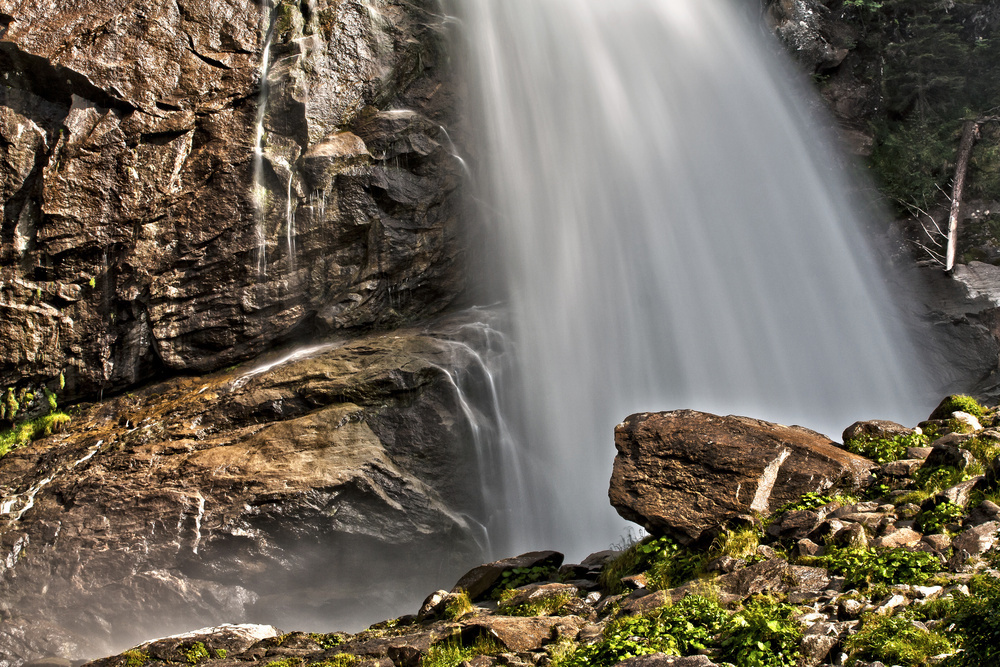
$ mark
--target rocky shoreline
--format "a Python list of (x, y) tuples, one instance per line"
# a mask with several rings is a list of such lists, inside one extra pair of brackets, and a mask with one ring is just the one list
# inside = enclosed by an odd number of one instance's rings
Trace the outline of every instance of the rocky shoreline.
[[(929, 419), (913, 430), (890, 422), (858, 422), (846, 430), (839, 456), (849, 469), (871, 471), (821, 480), (789, 502), (759, 510), (760, 493), (742, 495), (743, 512), (705, 501), (696, 534), (691, 513), (638, 512), (620, 492), (614, 503), (621, 513), (644, 521), (653, 534), (622, 549), (596, 552), (578, 564), (564, 564), (562, 553), (536, 552), (481, 565), (459, 579), (451, 591), (434, 591), (414, 614), (378, 623), (358, 634), (285, 632), (265, 626), (224, 626), (145, 643), (121, 654), (89, 663), (95, 667), (183, 665), (302, 667), (526, 667), (763, 665), (980, 665), (997, 658), (1000, 581), (998, 574), (1000, 431), (993, 428), (997, 414), (964, 397), (948, 397)], [(682, 411), (632, 416), (618, 428), (619, 453), (611, 495), (625, 473), (623, 440), (636, 435), (636, 423), (655, 422), (639, 440), (660, 454), (673, 452), (664, 440), (664, 423), (673, 423), (678, 441), (696, 442), (720, 426), (731, 440), (701, 457), (673, 455), (674, 462), (686, 458), (681, 478), (715, 467), (735, 440), (745, 439), (744, 468), (752, 468), (748, 451), (764, 446), (787, 447), (775, 433), (792, 432), (826, 448), (830, 442), (815, 432), (746, 419)], [(797, 479), (801, 466), (814, 466), (816, 455), (801, 452), (781, 456), (780, 470), (769, 480), (775, 498), (784, 498), (783, 481)]]

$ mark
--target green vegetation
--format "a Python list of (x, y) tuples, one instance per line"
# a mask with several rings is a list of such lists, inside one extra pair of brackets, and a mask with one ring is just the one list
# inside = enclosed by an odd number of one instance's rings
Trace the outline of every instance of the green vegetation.
[(478, 655), (495, 655), (503, 652), (504, 648), (494, 641), (484, 636), (479, 636), (472, 646), (465, 647), (458, 638), (453, 638), (434, 644), (420, 660), (420, 667), (455, 667), (463, 661), (469, 660)]
[(941, 570), (941, 564), (935, 555), (925, 552), (913, 552), (902, 549), (894, 549), (879, 551), (869, 548), (831, 548), (824, 556), (801, 558), (803, 564), (828, 568), (831, 573), (845, 577), (847, 587), (862, 590), (874, 585), (911, 584), (923, 584), (929, 576)]
[(141, 667), (151, 660), (148, 652), (137, 649), (132, 649), (121, 653), (122, 657), (125, 658), (125, 667)]
[(845, 448), (851, 452), (867, 458), (877, 463), (884, 464), (905, 457), (907, 447), (923, 447), (929, 444), (929, 438), (923, 434), (913, 433), (914, 434), (898, 435), (891, 439), (881, 438), (870, 436), (861, 436), (849, 440), (844, 443)]
[(920, 513), (917, 518), (915, 526), (918, 531), (925, 534), (943, 533), (946, 525), (959, 522), (963, 517), (965, 512), (962, 507), (949, 502), (944, 502), (927, 511)]
[(561, 615), (560, 613), (563, 609), (575, 596), (567, 592), (548, 596), (518, 604), (510, 604), (509, 600), (517, 594), (511, 589), (510, 594), (501, 599), (498, 612), (508, 616), (525, 616), (523, 617)]
[(861, 659), (868, 661), (878, 660), (891, 665), (904, 665), (916, 667), (927, 667), (932, 664), (931, 657), (953, 652), (955, 648), (948, 639), (941, 635), (918, 626), (906, 615), (889, 617), (873, 614), (865, 617), (860, 631), (846, 640), (845, 647), (853, 661)]
[(465, 616), (474, 612), (475, 608), (468, 594), (464, 592), (460, 592), (447, 599), (444, 606), (444, 618), (451, 620), (457, 620)]
[(64, 412), (56, 412), (26, 422), (22, 422), (9, 429), (0, 433), (0, 458), (12, 450), (25, 445), (40, 438), (62, 431), (71, 422), (71, 417)]
[(803, 634), (801, 624), (792, 618), (799, 611), (794, 607), (767, 596), (759, 596), (746, 603), (743, 608), (729, 619), (728, 628), (721, 641), (721, 659), (725, 662), (731, 662), (739, 667), (792, 667), (797, 664), (800, 654), (800, 646)]
[(193, 665), (197, 664), (203, 660), (210, 658), (210, 655), (204, 643), (200, 642), (195, 642), (183, 653), (185, 661), (189, 664)]
[(314, 662), (309, 664), (308, 667), (352, 667), (361, 660), (355, 655), (347, 653), (342, 653), (321, 662)]
[(340, 633), (331, 633), (327, 634), (321, 633), (309, 633), (309, 638), (324, 649), (329, 649), (344, 643), (345, 639), (344, 635)]

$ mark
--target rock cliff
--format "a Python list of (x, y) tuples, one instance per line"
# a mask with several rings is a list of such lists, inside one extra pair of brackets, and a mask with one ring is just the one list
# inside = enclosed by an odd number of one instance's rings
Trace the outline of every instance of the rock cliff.
[(157, 373), (210, 372), (304, 334), (397, 325), (444, 309), (462, 288), (462, 248), (457, 236), (459, 166), (449, 134), (458, 132), (441, 16), (432, 0), (328, 0), (258, 4), (250, 0), (200, 2), (0, 0), (0, 192), (4, 203), (0, 219), (0, 385), (37, 387), (64, 374), (68, 398), (134, 385)]

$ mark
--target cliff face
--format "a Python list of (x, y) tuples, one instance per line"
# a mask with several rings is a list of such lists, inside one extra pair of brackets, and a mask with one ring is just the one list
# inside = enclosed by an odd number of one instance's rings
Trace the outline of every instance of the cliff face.
[(462, 287), (455, 190), (461, 177), (446, 128), (455, 124), (453, 92), (442, 47), (441, 16), (433, 13), (433, 2), (324, 0), (260, 7), (251, 0), (200, 2), (0, 0), (0, 190), (3, 198), (0, 279), (0, 385), (37, 387), (64, 372), (67, 398), (135, 384), (154, 373), (205, 372), (257, 354), (279, 340), (333, 330), (392, 326), (439, 310), (451, 302)]

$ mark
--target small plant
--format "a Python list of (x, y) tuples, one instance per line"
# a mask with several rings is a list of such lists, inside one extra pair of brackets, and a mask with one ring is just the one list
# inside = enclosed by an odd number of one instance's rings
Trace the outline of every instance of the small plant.
[(204, 643), (200, 642), (196, 642), (183, 653), (186, 663), (193, 665), (197, 664), (203, 660), (210, 658), (209, 653)]
[(943, 532), (946, 525), (953, 523), (958, 523), (964, 516), (965, 512), (961, 506), (948, 502), (943, 502), (931, 509), (923, 512), (917, 516), (915, 526), (918, 531), (927, 534), (939, 533)]
[(342, 644), (345, 642), (345, 636), (339, 633), (331, 633), (327, 634), (321, 633), (309, 633), (309, 638), (323, 649), (329, 649)]
[(762, 536), (759, 530), (753, 527), (726, 530), (714, 540), (709, 552), (709, 559), (713, 559), (726, 556), (738, 559), (750, 560), (755, 556)]
[(954, 647), (948, 639), (941, 635), (916, 626), (910, 618), (904, 615), (890, 617), (873, 614), (865, 617), (860, 631), (846, 640), (845, 647), (853, 660), (880, 661), (890, 665), (898, 664), (919, 667), (927, 667), (932, 664), (933, 657), (954, 651)]
[(778, 515), (793, 511), (812, 510), (826, 505), (833, 501), (832, 497), (822, 494), (814, 492), (809, 492), (801, 496), (798, 500), (787, 504), (778, 509), (774, 515)]
[(225, 648), (215, 649), (216, 657), (218, 659), (224, 659), (228, 656), (228, 652)]

